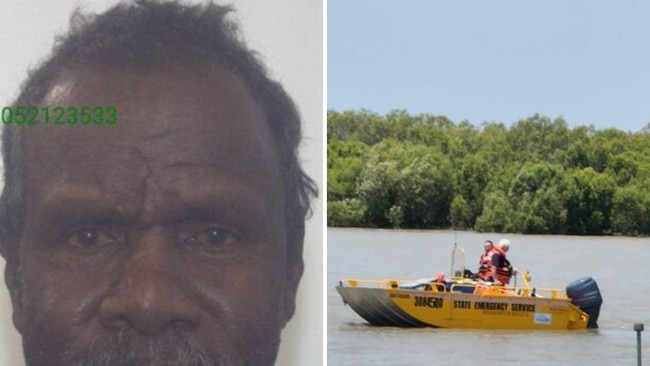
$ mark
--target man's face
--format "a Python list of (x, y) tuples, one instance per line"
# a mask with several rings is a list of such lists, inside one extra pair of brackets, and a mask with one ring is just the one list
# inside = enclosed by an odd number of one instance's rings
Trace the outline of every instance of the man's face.
[(484, 248), (485, 252), (489, 252), (488, 251), (492, 250), (493, 246), (493, 244), (489, 242), (484, 242)]
[(278, 159), (264, 115), (239, 79), (224, 72), (198, 70), (193, 72), (178, 70), (157, 71), (144, 74), (133, 71), (76, 72), (63, 75), (44, 101), (45, 106), (116, 106), (119, 120), (115, 126), (47, 126), (26, 131), (25, 230), (14, 263), (8, 263), (10, 277), (19, 279), (11, 289), (15, 323), (22, 335), (27, 365), (271, 365), (276, 357), (280, 330), (292, 314), (296, 287), (302, 271), (302, 262), (294, 257), (288, 262), (282, 189)]

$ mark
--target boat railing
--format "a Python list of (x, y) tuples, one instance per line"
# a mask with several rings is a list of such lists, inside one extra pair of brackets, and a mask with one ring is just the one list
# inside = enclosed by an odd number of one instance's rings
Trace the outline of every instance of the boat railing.
[(401, 289), (410, 289), (406, 287), (414, 287), (413, 289), (419, 285), (423, 287), (428, 286), (426, 290), (431, 291), (437, 291), (441, 292), (445, 291), (445, 284), (440, 282), (433, 282), (428, 279), (414, 280), (388, 279), (378, 280), (356, 279), (341, 279), (339, 283), (343, 286), (356, 288), (357, 287), (380, 288), (393, 289), (403, 288)]
[(530, 287), (531, 276), (529, 271), (514, 271), (513, 277), (514, 281), (515, 287), (517, 286), (517, 279), (520, 277), (524, 285), (524, 287)]

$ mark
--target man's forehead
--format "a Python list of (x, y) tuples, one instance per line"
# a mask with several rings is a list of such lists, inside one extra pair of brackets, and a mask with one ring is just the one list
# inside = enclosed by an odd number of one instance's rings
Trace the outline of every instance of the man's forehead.
[(241, 79), (225, 71), (202, 68), (179, 68), (155, 70), (113, 69), (68, 71), (62, 74), (46, 96), (41, 107), (49, 106), (51, 115), (55, 107), (73, 108), (79, 114), (83, 106), (106, 108), (114, 107), (117, 115), (117, 123), (111, 126), (82, 126), (78, 123), (72, 127), (47, 126), (34, 134), (42, 136), (34, 140), (40, 143), (58, 143), (58, 140), (91, 140), (110, 141), (114, 144), (159, 140), (159, 144), (167, 143), (181, 147), (186, 144), (199, 141), (217, 131), (221, 135), (233, 135), (234, 141), (239, 137), (254, 137), (255, 142), (247, 138), (237, 144), (254, 142), (264, 148), (268, 148), (272, 140), (265, 114)]
[(84, 70), (64, 73), (48, 94), (40, 108), (76, 108), (78, 113), (83, 106), (116, 108), (117, 122), (112, 125), (55, 125), (41, 126), (28, 130), (27, 146), (28, 170), (49, 170), (56, 176), (56, 170), (67, 170), (65, 174), (90, 175), (109, 171), (119, 173), (113, 175), (142, 174), (144, 166), (203, 165), (213, 165), (227, 173), (248, 177), (262, 174), (272, 178), (278, 177), (271, 167), (277, 167), (277, 155), (272, 143), (270, 129), (263, 112), (240, 78), (222, 70), (175, 69), (150, 71), (106, 69), (101, 71)]

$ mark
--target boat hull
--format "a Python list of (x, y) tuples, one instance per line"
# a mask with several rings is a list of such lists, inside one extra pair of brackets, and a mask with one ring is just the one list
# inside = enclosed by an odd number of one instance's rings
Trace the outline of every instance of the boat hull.
[(557, 298), (529, 296), (519, 296), (512, 292), (497, 288), (490, 288), (480, 293), (469, 293), (446, 291), (437, 291), (435, 287), (425, 290), (404, 289), (388, 282), (385, 286), (375, 287), (357, 286), (357, 281), (337, 286), (337, 290), (344, 300), (354, 311), (371, 324), (382, 326), (498, 329), (547, 330), (562, 330), (585, 329), (588, 323), (589, 316), (573, 304), (569, 298)]

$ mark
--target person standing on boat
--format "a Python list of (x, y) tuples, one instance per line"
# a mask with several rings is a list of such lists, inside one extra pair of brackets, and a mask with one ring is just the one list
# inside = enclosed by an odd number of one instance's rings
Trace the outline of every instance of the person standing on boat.
[(484, 243), (484, 252), (481, 256), (479, 260), (479, 268), (477, 272), (478, 279), (488, 282), (494, 282), (494, 273), (493, 269), (492, 258), (495, 252), (494, 249), (494, 243), (490, 240), (486, 240)]
[(513, 270), (511, 265), (509, 261), (506, 257), (506, 253), (507, 253), (510, 247), (510, 241), (507, 239), (501, 239), (498, 245), (493, 247), (493, 254), (491, 258), (492, 263), (491, 268), (491, 272), (494, 279), (494, 283), (498, 285), (507, 285), (509, 282), (513, 274)]

